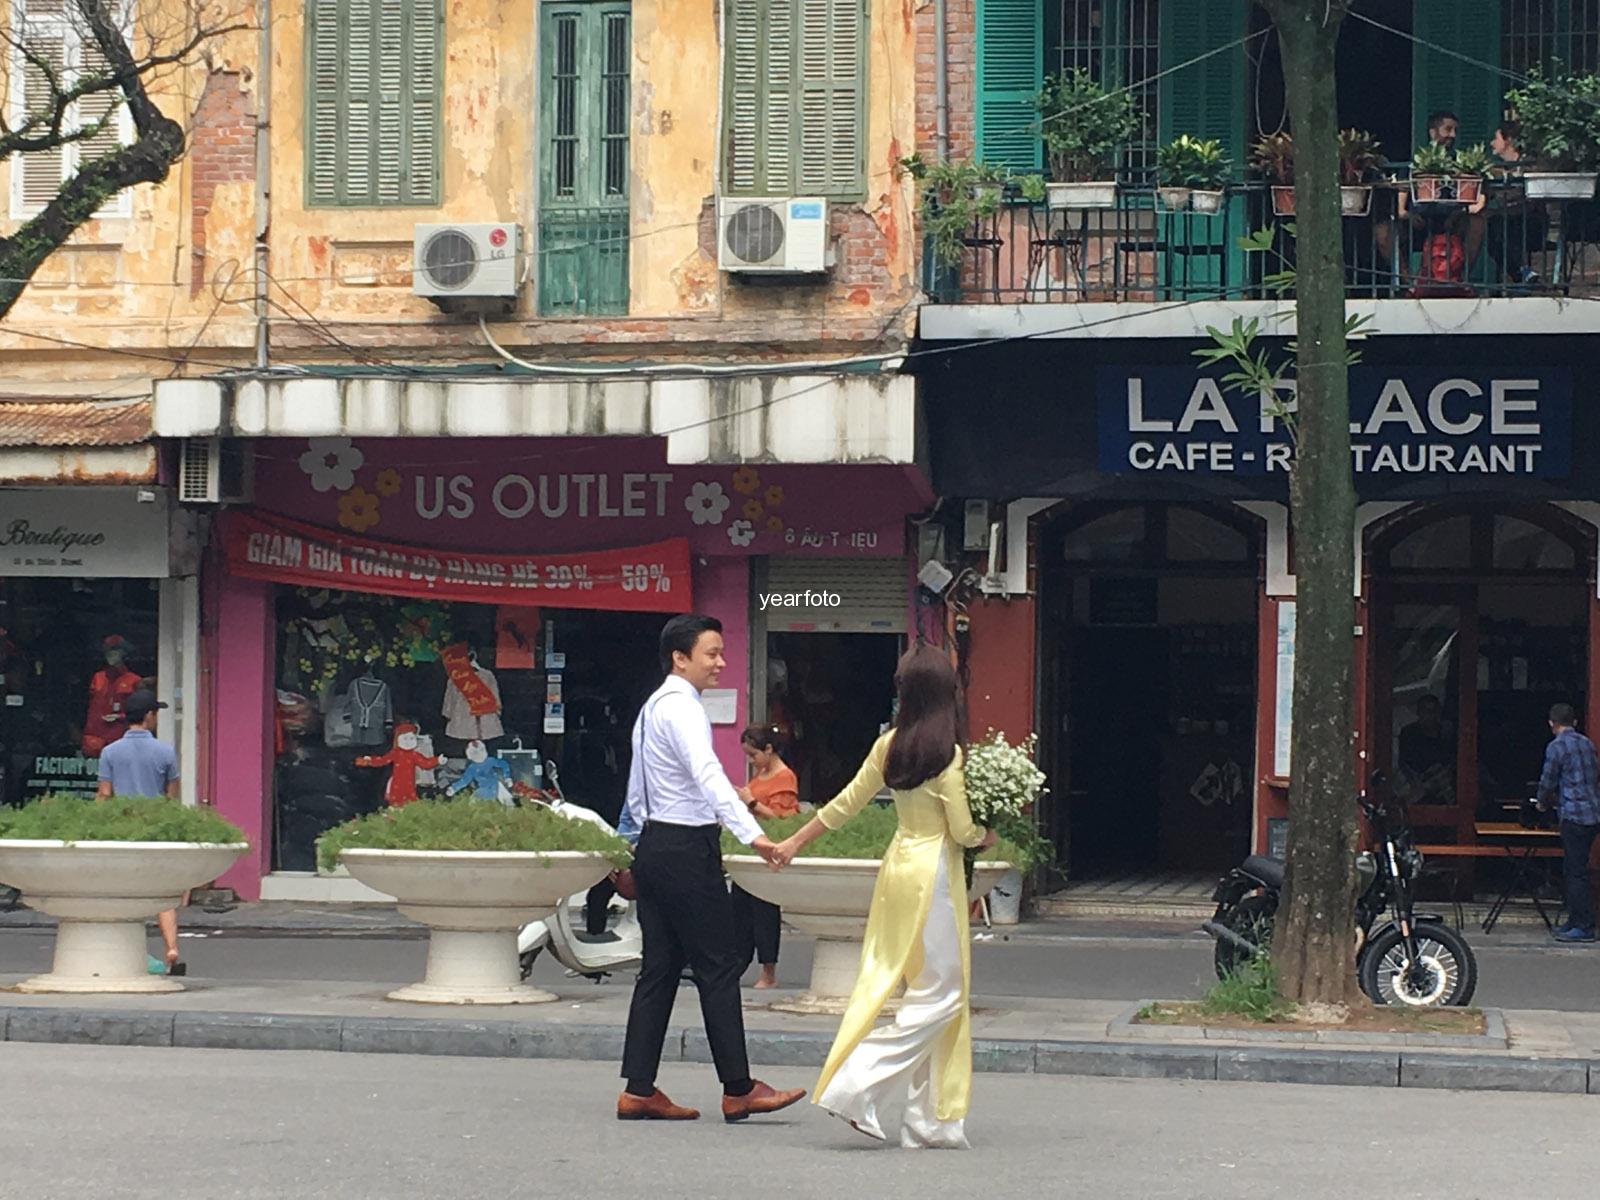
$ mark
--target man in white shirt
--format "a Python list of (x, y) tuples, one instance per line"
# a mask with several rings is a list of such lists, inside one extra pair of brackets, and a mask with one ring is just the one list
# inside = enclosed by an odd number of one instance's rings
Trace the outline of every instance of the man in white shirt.
[(672, 618), (661, 631), (660, 652), (666, 679), (643, 707), (632, 734), (632, 758), (623, 823), (640, 830), (633, 866), (643, 940), (643, 963), (630, 1008), (622, 1072), (627, 1084), (617, 1103), (618, 1120), (694, 1120), (699, 1112), (673, 1104), (655, 1085), (663, 1044), (684, 967), (692, 968), (713, 1060), (724, 1089), (721, 1112), (728, 1123), (788, 1107), (804, 1097), (804, 1089), (778, 1091), (749, 1077), (739, 982), (744, 965), (738, 956), (731, 899), (723, 880), (719, 833), (724, 826), (770, 862), (774, 848), (737, 794), (713, 751), (710, 722), (698, 694), (716, 683), (725, 664), (720, 621), (690, 613)]

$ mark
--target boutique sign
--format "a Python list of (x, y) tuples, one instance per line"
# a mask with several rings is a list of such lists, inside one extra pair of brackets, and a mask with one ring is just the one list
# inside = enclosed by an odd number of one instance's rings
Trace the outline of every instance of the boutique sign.
[(169, 506), (164, 489), (51, 487), (0, 489), (0, 576), (20, 576), (158, 578), (169, 575)]
[[(1485, 480), (1515, 478), (1564, 479), (1571, 471), (1573, 424), (1572, 380), (1569, 371), (1472, 368), (1449, 370), (1356, 366), (1349, 373), (1352, 470), (1367, 477), (1466, 476)], [(1241, 393), (1223, 384), (1219, 373), (1164, 367), (1144, 369), (1104, 368), (1097, 375), (1098, 467), (1107, 473), (1175, 476), (1212, 475), (1287, 475), (1294, 457), (1289, 422), (1297, 404), (1293, 382), (1272, 394)]]

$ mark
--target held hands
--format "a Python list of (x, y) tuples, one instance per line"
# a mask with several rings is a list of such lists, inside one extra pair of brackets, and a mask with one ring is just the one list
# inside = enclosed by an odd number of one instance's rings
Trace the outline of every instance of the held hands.
[(774, 843), (767, 836), (763, 835), (751, 842), (751, 847), (775, 872), (785, 866), (794, 858), (797, 847), (793, 843), (793, 837), (781, 843)]

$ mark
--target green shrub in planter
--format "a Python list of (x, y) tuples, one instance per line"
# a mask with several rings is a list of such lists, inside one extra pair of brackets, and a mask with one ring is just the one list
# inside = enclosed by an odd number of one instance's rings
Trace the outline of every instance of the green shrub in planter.
[[(877, 859), (883, 856), (898, 827), (898, 819), (893, 806), (875, 804), (866, 808), (840, 829), (826, 832), (802, 850), (799, 857), (858, 859)], [(793, 817), (760, 820), (761, 827), (774, 842), (782, 841), (805, 825), (814, 814), (801, 814)], [(980, 855), (979, 861), (1006, 861), (1025, 869), (1026, 858), (1016, 845), (1001, 840)], [(724, 854), (749, 855), (755, 853), (724, 830), (722, 844)]]
[(619, 868), (631, 862), (631, 849), (626, 841), (586, 821), (565, 817), (541, 806), (508, 808), (494, 800), (464, 798), (445, 801), (420, 801), (395, 808), (385, 808), (327, 831), (317, 841), (318, 866), (329, 871), (337, 864), (340, 852), (346, 849), (560, 852), (566, 851), (600, 853)]
[(16, 809), (0, 808), (0, 838), (13, 839), (80, 841), (176, 842), (232, 845), (246, 840), (242, 831), (208, 807), (188, 806), (171, 798), (116, 796), (104, 799), (64, 793), (47, 795)]
[(1600, 75), (1570, 72), (1560, 65), (1547, 77), (1536, 66), (1524, 86), (1508, 91), (1505, 100), (1521, 124), (1520, 147), (1524, 155), (1535, 160), (1540, 171), (1573, 172), (1593, 172), (1600, 168)]

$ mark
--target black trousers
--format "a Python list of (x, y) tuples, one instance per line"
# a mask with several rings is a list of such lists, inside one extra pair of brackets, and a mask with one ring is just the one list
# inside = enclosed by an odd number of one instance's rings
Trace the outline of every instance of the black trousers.
[(750, 1078), (739, 985), (744, 963), (739, 957), (731, 898), (723, 881), (719, 826), (679, 826), (647, 821), (637, 845), (633, 865), (643, 943), (643, 965), (635, 986), (627, 1029), (621, 1076), (633, 1084), (651, 1084), (657, 1077), (663, 1045), (684, 967), (691, 966), (699, 993), (704, 1024), (718, 1077), (726, 1086)]
[(741, 970), (747, 969), (752, 961), (759, 961), (763, 966), (776, 964), (779, 957), (781, 934), (781, 913), (777, 906), (753, 896), (735, 884), (729, 890), (733, 905), (736, 934), (738, 941)]
[(1559, 825), (1563, 849), (1563, 866), (1565, 894), (1569, 925), (1593, 932), (1596, 928), (1596, 917), (1589, 885), (1588, 864), (1592, 846), (1600, 832), (1600, 825), (1588, 825), (1562, 820)]

